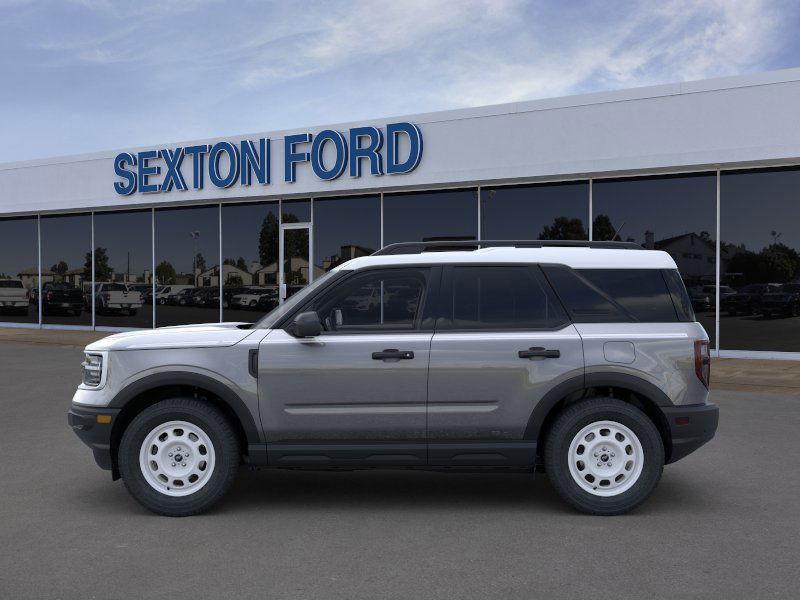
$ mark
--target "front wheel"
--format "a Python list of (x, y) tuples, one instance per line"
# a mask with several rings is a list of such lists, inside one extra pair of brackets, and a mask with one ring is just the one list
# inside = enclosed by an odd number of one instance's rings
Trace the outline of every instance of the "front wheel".
[(563, 499), (582, 512), (598, 515), (613, 515), (628, 512), (643, 502), (652, 493), (661, 477), (665, 458), (663, 442), (657, 429), (650, 419), (637, 407), (609, 397), (583, 400), (568, 407), (559, 414), (547, 434), (545, 446), (545, 466), (552, 483)]
[(140, 504), (155, 513), (168, 516), (187, 516), (199, 513), (209, 508), (225, 494), (234, 480), (239, 465), (240, 453), (236, 435), (226, 417), (212, 405), (190, 398), (174, 398), (161, 401), (147, 408), (132, 421), (123, 434), (118, 453), (119, 470), (127, 489)]

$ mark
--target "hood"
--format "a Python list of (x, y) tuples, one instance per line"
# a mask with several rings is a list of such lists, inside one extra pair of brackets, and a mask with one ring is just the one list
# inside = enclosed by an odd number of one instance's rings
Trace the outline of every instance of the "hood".
[(97, 341), (87, 346), (87, 350), (94, 351), (114, 351), (183, 348), (215, 348), (232, 346), (239, 342), (258, 330), (250, 328), (244, 329), (238, 327), (249, 323), (212, 323), (205, 324), (165, 327), (155, 329), (127, 332), (112, 335)]

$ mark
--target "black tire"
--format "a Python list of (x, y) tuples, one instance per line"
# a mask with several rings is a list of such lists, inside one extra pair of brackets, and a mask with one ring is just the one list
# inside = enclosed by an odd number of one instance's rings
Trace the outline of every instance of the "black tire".
[[(120, 474), (129, 493), (143, 506), (156, 514), (178, 517), (189, 516), (205, 511), (222, 498), (234, 481), (238, 468), (241, 454), (236, 434), (226, 417), (211, 404), (191, 398), (173, 398), (161, 401), (147, 408), (134, 418), (123, 434), (118, 453), (118, 463)], [(216, 457), (212, 473), (206, 484), (194, 493), (186, 496), (175, 497), (159, 492), (146, 481), (139, 465), (139, 453), (146, 436), (160, 424), (175, 420), (186, 421), (200, 427), (210, 438)]]
[[(545, 466), (549, 478), (560, 496), (579, 511), (595, 515), (616, 515), (626, 513), (644, 502), (657, 486), (663, 470), (665, 456), (662, 438), (654, 424), (641, 410), (620, 400), (608, 398), (593, 398), (580, 401), (565, 408), (556, 418), (546, 435), (544, 454)], [(583, 428), (597, 421), (614, 421), (630, 429), (639, 439), (644, 455), (643, 469), (635, 484), (618, 495), (605, 497), (593, 495), (579, 486), (571, 475), (568, 462), (570, 443)]]

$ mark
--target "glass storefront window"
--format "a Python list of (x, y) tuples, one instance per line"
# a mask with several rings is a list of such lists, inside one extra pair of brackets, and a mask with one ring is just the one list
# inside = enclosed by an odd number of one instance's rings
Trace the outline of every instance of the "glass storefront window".
[(797, 197), (800, 186), (800, 168), (752, 171), (723, 172), (721, 176), (720, 225), (721, 251), (720, 348), (727, 350), (775, 351), (800, 352), (800, 228), (800, 202)]
[(477, 189), (453, 190), (413, 193), (391, 194), (384, 195), (384, 245), (401, 242), (464, 239), (472, 240), (477, 239), (478, 232), (477, 213)]
[(254, 322), (278, 304), (278, 255), (279, 233), (278, 202), (273, 202), (222, 205), (223, 303), (223, 320), (238, 322)]
[(209, 206), (171, 209), (159, 209), (155, 211), (155, 229), (156, 321), (157, 326), (218, 322), (220, 302), (219, 287), (219, 206)]
[(92, 252), (91, 246), (92, 218), (90, 214), (61, 216), (47, 216), (41, 218), (42, 284), (42, 322), (48, 324), (92, 326), (91, 308)]
[(315, 278), (350, 259), (371, 254), (380, 248), (380, 196), (361, 196), (353, 197), (314, 199), (314, 226), (313, 230)]
[(310, 200), (285, 200), (281, 202), (282, 210), (282, 222), (286, 223), (311, 222), (311, 204)]
[(0, 219), (0, 322), (38, 323), (39, 319), (36, 297), (38, 286), (38, 226), (36, 217), (22, 218)]
[(94, 213), (94, 272), (95, 326), (134, 328), (152, 328), (152, 211)]
[(716, 173), (701, 173), (699, 174), (603, 180), (593, 180), (593, 239), (597, 241), (615, 240), (636, 242), (649, 249), (663, 250), (673, 256), (689, 293), (698, 320), (710, 335), (712, 348), (715, 344), (716, 217)]
[(481, 238), (487, 240), (533, 240), (537, 239), (556, 240), (587, 240), (589, 221), (589, 184), (585, 182), (575, 182), (489, 188), (481, 188)]

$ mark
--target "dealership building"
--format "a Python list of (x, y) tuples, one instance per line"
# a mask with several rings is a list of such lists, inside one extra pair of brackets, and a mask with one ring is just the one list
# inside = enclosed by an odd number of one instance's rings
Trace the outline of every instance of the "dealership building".
[[(800, 359), (800, 296), (792, 297), (800, 276), (800, 68), (775, 72), (299, 129), (132, 148), (97, 153), (0, 165), (0, 326), (114, 330), (217, 321), (253, 321), (287, 295), (341, 263), (395, 242), (433, 240), (622, 240), (669, 252), (678, 264), (698, 315), (720, 356)], [(763, 294), (782, 292), (785, 314), (763, 315)]]

